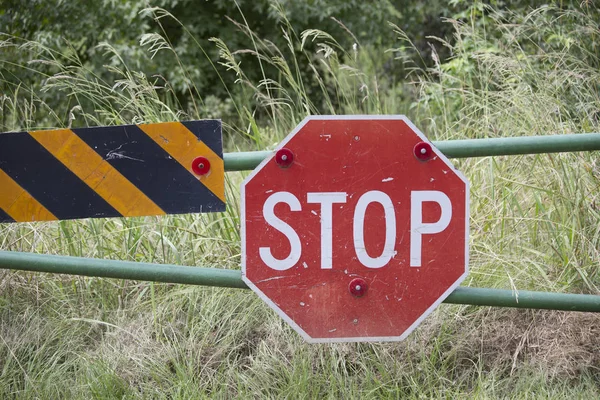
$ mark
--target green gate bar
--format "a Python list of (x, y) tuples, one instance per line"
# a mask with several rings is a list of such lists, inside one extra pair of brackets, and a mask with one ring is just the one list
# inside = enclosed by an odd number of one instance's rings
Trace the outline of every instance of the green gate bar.
[[(248, 288), (241, 278), (241, 271), (222, 269), (146, 263), (129, 261), (109, 260), (18, 252), (0, 251), (0, 268), (30, 271), (135, 280), (235, 288)], [(459, 287), (445, 299), (444, 303), (490, 306), (560, 310), (569, 311), (600, 312), (600, 295), (568, 294), (528, 291), (517, 291), (483, 288)]]
[[(580, 134), (569, 134), (499, 138), (435, 141), (431, 143), (449, 158), (463, 158), (493, 156), (568, 152), (600, 150), (600, 133), (582, 133)], [(248, 152), (228, 153), (224, 154), (225, 170), (230, 171), (252, 170), (273, 152), (267, 151)]]
[[(232, 270), (146, 263), (73, 257), (17, 252), (0, 251), (0, 269), (9, 269), (123, 279), (238, 288), (247, 288), (241, 277), (240, 270)], [(437, 141), (432, 143), (449, 158), (458, 158), (584, 151), (600, 150), (600, 133), (583, 133), (545, 136)], [(445, 299), (446, 303), (525, 308), (550, 309), (558, 310), (600, 312), (600, 295), (567, 294), (529, 291), (517, 291), (483, 288), (459, 287)], [(252, 170), (273, 152), (267, 151), (228, 153), (224, 155), (226, 171)]]

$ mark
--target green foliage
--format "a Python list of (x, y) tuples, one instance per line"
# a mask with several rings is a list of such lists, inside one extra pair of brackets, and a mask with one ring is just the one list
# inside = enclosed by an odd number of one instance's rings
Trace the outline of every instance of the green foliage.
[[(327, 110), (320, 104), (321, 84), (314, 77), (309, 60), (303, 57), (298, 34), (314, 27), (333, 36), (341, 48), (350, 49), (354, 46), (369, 48), (390, 46), (395, 39), (387, 26), (388, 21), (395, 21), (416, 37), (420, 51), (428, 52), (426, 35), (444, 36), (449, 27), (438, 18), (450, 10), (442, 2), (425, 7), (421, 2), (399, 3), (383, 0), (374, 2), (354, 1), (280, 1), (276, 0), (199, 2), (188, 0), (161, 0), (146, 9), (143, 2), (120, 0), (84, 1), (4, 1), (0, 14), (0, 26), (4, 34), (2, 38), (0, 75), (5, 92), (23, 91), (34, 93), (38, 98), (34, 100), (46, 104), (65, 125), (70, 108), (79, 105), (85, 110), (94, 109), (95, 105), (69, 95), (66, 102), (63, 92), (48, 89), (43, 82), (47, 77), (63, 73), (65, 68), (79, 68), (110, 86), (122, 77), (122, 73), (105, 66), (134, 71), (152, 83), (165, 84), (185, 111), (199, 112), (206, 96), (213, 95), (222, 100), (240, 97), (247, 103), (243, 89), (232, 84), (235, 77), (219, 64), (219, 49), (208, 41), (214, 36), (228, 45), (249, 80), (258, 81), (279, 71), (269, 64), (265, 65), (251, 53), (256, 50), (257, 38), (267, 38), (273, 48), (283, 49), (296, 60), (297, 78), (303, 81), (303, 90), (322, 111)], [(402, 64), (389, 61), (379, 62), (378, 69), (395, 82), (403, 75)], [(29, 62), (41, 58), (42, 62), (25, 67)], [(48, 126), (61, 125), (55, 120), (48, 120)], [(313, 46), (309, 41), (306, 45), (311, 51)]]
[[(423, 86), (424, 92), (418, 106), (427, 105), (429, 114), (435, 116), (430, 121), (433, 130), (442, 137), (449, 137), (451, 131), (456, 131), (454, 124), (458, 123), (469, 131), (460, 133), (471, 137), (492, 136), (518, 136), (536, 134), (576, 132), (593, 130), (600, 117), (598, 113), (600, 78), (600, 33), (597, 22), (600, 15), (597, 10), (568, 11), (564, 12), (552, 7), (539, 8), (525, 15), (506, 10), (498, 10), (485, 7), (469, 21), (454, 21), (455, 33), (455, 44), (446, 44), (453, 54), (447, 61), (438, 63), (427, 71), (431, 77), (430, 83)], [(510, 126), (502, 126), (506, 121)]]

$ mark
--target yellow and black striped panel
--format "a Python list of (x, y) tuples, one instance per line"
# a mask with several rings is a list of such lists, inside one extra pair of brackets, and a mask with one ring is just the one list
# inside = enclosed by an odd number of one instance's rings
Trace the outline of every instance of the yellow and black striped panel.
[[(120, 126), (7, 133), (0, 134), (0, 222), (20, 222), (58, 220), (97, 217), (124, 217), (187, 213), (220, 212), (225, 211), (223, 150), (220, 119), (196, 121)], [(199, 177), (192, 169), (192, 161), (201, 155), (210, 161), (210, 172)]]

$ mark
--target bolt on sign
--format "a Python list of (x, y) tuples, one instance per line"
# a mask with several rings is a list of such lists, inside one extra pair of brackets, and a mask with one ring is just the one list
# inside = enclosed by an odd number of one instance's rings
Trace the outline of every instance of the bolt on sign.
[(0, 222), (21, 222), (59, 220), (98, 217), (127, 217), (187, 213), (220, 212), (225, 210), (223, 152), (220, 120), (193, 121), (87, 128), (5, 133), (0, 134)]
[(405, 116), (313, 116), (305, 119), (278, 147), (272, 156), (263, 161), (242, 184), (242, 279), (286, 321), (309, 342), (386, 341), (402, 340), (462, 282), (468, 272), (468, 249), (469, 183)]

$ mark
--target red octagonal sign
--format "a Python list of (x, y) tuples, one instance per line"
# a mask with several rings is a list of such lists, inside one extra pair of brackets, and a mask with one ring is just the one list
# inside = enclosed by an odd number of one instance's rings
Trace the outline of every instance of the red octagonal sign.
[(244, 281), (309, 342), (376, 341), (400, 340), (407, 336), (426, 316), (453, 291), (466, 276), (468, 267), (468, 182), (405, 116), (314, 116), (306, 118), (242, 184), (242, 272)]

